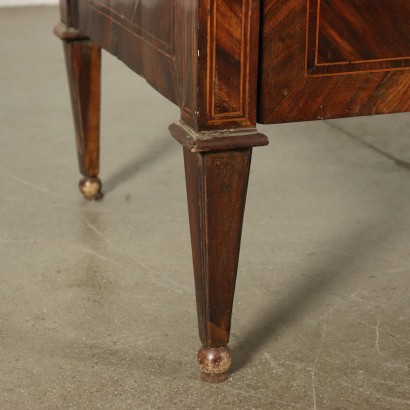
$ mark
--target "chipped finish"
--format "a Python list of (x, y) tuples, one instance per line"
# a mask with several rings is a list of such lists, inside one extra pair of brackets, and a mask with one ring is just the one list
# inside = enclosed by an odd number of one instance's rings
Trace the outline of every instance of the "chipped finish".
[(269, 142), (266, 136), (260, 133), (255, 129), (222, 130), (211, 132), (197, 133), (182, 122), (172, 124), (168, 127), (172, 136), (186, 148), (187, 148), (193, 152), (202, 152), (224, 150), (239, 149), (267, 145)]
[(102, 184), (100, 179), (97, 177), (86, 177), (82, 179), (81, 179), (79, 183), (79, 188), (85, 199), (92, 200), (96, 200), (101, 199), (103, 195), (101, 191)]
[(88, 36), (87, 36), (79, 30), (73, 27), (67, 27), (63, 22), (59, 22), (54, 28), (54, 34), (62, 40), (88, 40)]
[(230, 367), (232, 363), (232, 355), (230, 350), (228, 346), (224, 346), (216, 348), (206, 346), (202, 346), (198, 352), (197, 358), (201, 369), (204, 373), (209, 374), (223, 374), (227, 372)]

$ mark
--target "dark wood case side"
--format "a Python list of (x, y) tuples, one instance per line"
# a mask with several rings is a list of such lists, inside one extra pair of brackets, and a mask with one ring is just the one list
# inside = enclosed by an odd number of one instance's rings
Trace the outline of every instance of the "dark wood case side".
[(183, 6), (184, 2), (173, 0), (143, 0), (132, 2), (112, 2), (105, 0), (79, 0), (73, 5), (72, 14), (77, 17), (74, 21), (75, 26), (101, 47), (117, 57), (135, 72), (144, 77), (146, 81), (169, 100), (181, 106), (181, 74), (178, 64), (177, 49), (182, 46), (181, 31), (180, 27), (184, 10)]
[(62, 0), (63, 20), (69, 27), (73, 26), (85, 34), (94, 42), (120, 59), (134, 71), (143, 76), (151, 85), (168, 99), (181, 107), (182, 119), (193, 129), (199, 131), (242, 128), (254, 128), (256, 121), (256, 102), (259, 38), (260, 0), (144, 0), (125, 2), (114, 2), (106, 0)]

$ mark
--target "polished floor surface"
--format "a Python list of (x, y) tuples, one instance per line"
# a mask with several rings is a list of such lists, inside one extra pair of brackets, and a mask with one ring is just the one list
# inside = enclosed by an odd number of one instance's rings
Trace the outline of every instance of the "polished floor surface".
[(115, 59), (104, 53), (103, 78), (102, 169), (105, 197), (100, 203), (84, 202), (77, 189), (78, 173), (65, 70), (61, 44), (51, 33), (59, 12), (54, 8), (0, 9), (0, 409), (410, 409), (410, 115), (404, 114), (368, 118), (259, 127), (270, 137), (270, 146), (254, 150), (234, 309), (231, 344), (234, 355), (233, 371), (225, 383), (214, 385), (201, 382), (195, 360), (198, 341), (183, 165), (181, 147), (170, 137), (166, 126), (178, 118), (178, 110)]

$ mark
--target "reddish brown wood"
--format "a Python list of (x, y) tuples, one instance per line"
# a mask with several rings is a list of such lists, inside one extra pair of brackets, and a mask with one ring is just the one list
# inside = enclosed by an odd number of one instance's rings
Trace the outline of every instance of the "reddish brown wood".
[(217, 383), (223, 381), (227, 379), (227, 371), (230, 367), (232, 363), (232, 355), (230, 350), (228, 346), (214, 347), (202, 346), (198, 352), (197, 358), (200, 366), (203, 371), (203, 375), (208, 376), (202, 380), (210, 382)]
[(353, 0), (265, 0), (262, 4), (262, 34), (258, 121), (265, 123), (272, 123), (344, 117), (395, 112), (410, 111), (410, 31), (408, 22), (410, 18), (410, 3), (406, 0), (389, 1)]
[(177, 45), (179, 48), (178, 53), (182, 53), (181, 34), (181, 15), (184, 1), (170, 0), (146, 0), (124, 1), (96, 0), (77, 0), (71, 3), (72, 15), (76, 16), (74, 26), (84, 32), (96, 43), (116, 56), (136, 72), (142, 75), (150, 84), (167, 98), (175, 103), (180, 104), (181, 94), (181, 75), (178, 69), (177, 60)]
[(115, 55), (136, 72), (144, 76), (151, 85), (181, 108), (181, 122), (170, 126), (171, 133), (184, 147), (184, 152), (200, 336), (204, 346), (198, 356), (201, 367), (208, 373), (225, 374), (232, 358), (227, 347), (251, 152), (252, 146), (267, 145), (267, 138), (256, 131), (256, 113), (261, 122), (269, 123), (331, 118), (404, 111), (410, 111), (410, 31), (409, 27), (410, 9), (408, 0), (345, 0), (61, 0), (62, 21), (68, 29), (57, 28), (57, 32), (64, 39), (75, 115), (81, 170), (87, 177), (82, 188), (90, 194), (99, 187), (98, 164), (100, 46)]
[(232, 358), (228, 346), (234, 293), (240, 246), (241, 233), (251, 158), (252, 147), (268, 144), (267, 137), (252, 130), (242, 130), (196, 133), (183, 123), (170, 125), (171, 134), (183, 145), (190, 225), (197, 305), (199, 333), (203, 346), (198, 353), (198, 360), (203, 373), (220, 376), (205, 379), (216, 383), (225, 379), (219, 375), (226, 373), (230, 366)]
[(60, 3), (60, 15), (61, 21), (65, 27), (69, 28), (73, 27), (77, 27), (76, 22), (78, 20), (77, 16), (78, 12), (77, 7), (77, 0), (60, 0), (59, 5)]
[(410, 39), (410, 26), (409, 22), (410, 4), (407, 0), (347, 0), (309, 0), (309, 31), (309, 38), (315, 46), (316, 65), (352, 63), (367, 64), (371, 70), (371, 62), (378, 62), (378, 67), (391, 68), (410, 67), (409, 47)]
[(192, 107), (191, 117), (183, 110), (182, 118), (193, 128), (200, 131), (205, 130), (241, 128), (246, 127), (254, 127), (256, 122), (256, 96), (258, 61), (258, 46), (260, 6), (259, 0), (205, 0), (198, 3), (198, 17), (197, 42), (198, 56), (194, 62), (197, 76), (194, 80), (193, 91), (196, 95), (196, 106)]
[(62, 0), (63, 8), (74, 26), (86, 34), (96, 43), (116, 56), (135, 71), (144, 76), (149, 83), (166, 97), (181, 106), (183, 120), (196, 130), (207, 130), (249, 127), (255, 125), (259, 21), (260, 0), (205, 0), (201, 2), (188, 0), (145, 0), (123, 1), (95, 0), (71, 0), (67, 4)]
[(81, 40), (89, 40), (88, 36), (87, 36), (83, 33), (74, 27), (70, 27), (66, 26), (66, 24), (62, 22), (59, 22), (54, 28), (54, 34), (62, 40), (66, 41)]
[[(77, 130), (80, 164), (83, 174), (95, 178), (98, 171), (99, 77), (99, 46), (117, 56), (170, 100), (180, 105), (184, 124), (170, 125), (171, 133), (185, 146), (184, 151), (200, 335), (203, 345), (198, 354), (198, 360), (204, 372), (218, 376), (221, 381), (232, 361), (228, 346), (231, 315), (252, 146), (267, 145), (267, 138), (255, 130), (259, 15), (259, 0), (205, 0), (201, 2), (186, 0), (145, 0), (123, 1), (93, 0), (61, 0), (62, 19), (64, 26), (59, 25), (55, 31), (64, 40)], [(98, 187), (99, 180), (88, 178), (83, 185), (83, 192)]]
[(84, 34), (72, 29), (63, 30), (61, 24), (56, 27), (55, 31), (63, 40), (72, 106), (76, 136), (77, 149), (80, 171), (84, 177), (80, 182), (80, 189), (86, 199), (98, 199), (102, 196), (101, 189), (101, 182), (98, 177), (99, 171), (100, 114), (100, 88), (101, 54), (100, 47), (91, 41), (84, 38)]
[[(218, 348), (226, 346), (229, 340), (233, 299), (239, 254), (241, 233), (248, 179), (251, 156), (251, 148), (240, 150), (200, 153), (184, 148), (184, 155), (188, 202), (197, 303), (199, 334), (203, 345), (207, 347)], [(209, 373), (224, 373), (230, 366), (224, 366), (215, 368), (209, 363), (202, 370)]]
[[(204, 372), (212, 375), (214, 381), (224, 379), (231, 362), (231, 355), (228, 346), (232, 307), (240, 244), (241, 232), (252, 147), (267, 144), (267, 138), (255, 130), (256, 112), (261, 122), (279, 122), (340, 117), (410, 110), (409, 32), (408, 23), (410, 12), (408, 0), (398, 0), (393, 4), (387, 0), (262, 0), (261, 47), (259, 42), (260, 0), (61, 0), (62, 21), (67, 29), (59, 25), (56, 31), (64, 39), (71, 89), (81, 170), (87, 178), (82, 182), (82, 189), (86, 196), (98, 196), (100, 183), (97, 177), (98, 169), (100, 46), (117, 56), (170, 100), (180, 105), (182, 122), (170, 126), (171, 133), (184, 147), (184, 153), (197, 303), (199, 331), (203, 345), (198, 354), (199, 363)], [(257, 111), (257, 83), (259, 77), (259, 106)], [(258, 51), (261, 63), (258, 71)]]
[(259, 133), (254, 129), (238, 129), (231, 131), (224, 130), (212, 132), (201, 133), (197, 133), (181, 123), (174, 123), (169, 126), (169, 129), (173, 137), (185, 147), (194, 152), (200, 152), (217, 151), (237, 149), (268, 145), (268, 138), (263, 134)]

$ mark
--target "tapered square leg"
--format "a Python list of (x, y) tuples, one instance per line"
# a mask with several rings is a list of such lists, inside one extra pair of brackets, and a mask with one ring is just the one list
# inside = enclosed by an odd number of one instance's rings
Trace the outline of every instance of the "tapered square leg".
[(86, 199), (101, 199), (101, 182), (98, 177), (99, 171), (100, 118), (101, 51), (100, 47), (73, 29), (68, 29), (60, 23), (55, 31), (63, 40), (66, 63), (75, 128), (78, 158), (80, 171), (84, 177), (80, 182), (80, 189)]
[(252, 150), (253, 146), (268, 144), (267, 138), (260, 133), (238, 130), (233, 133), (204, 133), (198, 134), (181, 123), (170, 125), (171, 134), (184, 146), (184, 158), (188, 203), (198, 318), (199, 334), (202, 345), (198, 353), (199, 364), (208, 381), (223, 381), (231, 364), (231, 353), (228, 347), (233, 303), (240, 248), (241, 236)]
[(252, 149), (229, 150), (220, 152), (196, 153), (184, 147), (184, 156), (193, 258), (197, 304), (198, 321), (200, 338), (203, 345), (198, 354), (199, 363), (203, 372), (210, 374), (225, 374), (231, 364), (231, 354), (228, 347), (235, 285), (238, 263), (241, 235)]

